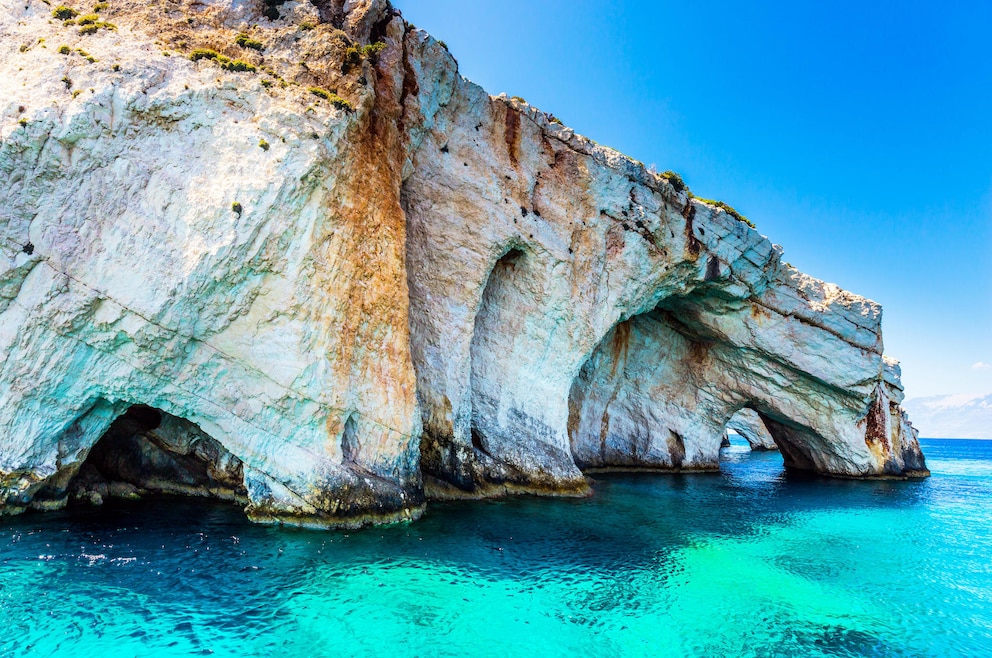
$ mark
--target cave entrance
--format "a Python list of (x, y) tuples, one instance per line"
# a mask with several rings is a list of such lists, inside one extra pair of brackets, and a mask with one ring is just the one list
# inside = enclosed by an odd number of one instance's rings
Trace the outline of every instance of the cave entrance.
[(99, 440), (95, 443), (70, 484), (68, 490), (71, 502), (99, 504), (106, 498), (132, 498), (148, 494), (166, 494), (210, 498), (247, 504), (247, 494), (244, 482), (243, 463), (193, 423), (149, 406), (140, 404), (132, 406), (115, 420)]
[[(585, 472), (606, 469), (699, 470), (717, 470), (716, 457), (723, 427), (708, 420), (714, 416), (711, 403), (698, 395), (703, 383), (696, 373), (696, 363), (706, 358), (707, 344), (680, 332), (669, 314), (659, 308), (616, 323), (604, 336), (581, 367), (570, 388), (568, 429), (571, 454), (576, 466)], [(713, 453), (711, 459), (700, 447)]]

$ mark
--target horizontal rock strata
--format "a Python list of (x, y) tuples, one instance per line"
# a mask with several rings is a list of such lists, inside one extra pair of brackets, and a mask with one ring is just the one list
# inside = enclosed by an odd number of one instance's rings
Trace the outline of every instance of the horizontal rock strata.
[[(615, 151), (597, 145), (520, 100), (491, 96), (461, 76), (445, 46), (410, 25), (383, 0), (264, 3), (217, 0), (164, 7), (114, 0), (94, 20), (83, 3), (68, 3), (79, 15), (54, 16), (50, 4), (0, 2), (0, 510), (46, 509), (110, 491), (111, 484), (244, 500), (253, 519), (316, 526), (351, 526), (420, 516), (427, 497), (477, 497), (520, 491), (581, 496), (589, 489), (582, 468), (714, 469), (727, 423), (743, 410), (760, 421), (791, 467), (846, 477), (924, 475), (925, 466), (914, 431), (902, 411), (898, 366), (883, 357), (880, 306), (802, 274), (781, 262), (781, 249), (722, 206), (694, 199), (677, 177), (655, 174)], [(162, 430), (124, 422), (146, 408), (160, 416)]]

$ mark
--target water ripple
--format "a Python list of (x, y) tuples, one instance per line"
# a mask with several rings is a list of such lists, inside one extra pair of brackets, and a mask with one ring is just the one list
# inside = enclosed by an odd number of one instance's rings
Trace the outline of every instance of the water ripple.
[(731, 450), (721, 475), (615, 475), (598, 477), (591, 500), (516, 499), (492, 502), (437, 504), (422, 522), (344, 534), (297, 531), (248, 524), (238, 510), (213, 503), (167, 500), (118, 503), (87, 512), (25, 515), (0, 524), (0, 655), (34, 656), (349, 655), (487, 656), (517, 654), (624, 656), (921, 656), (982, 655), (992, 643), (992, 445), (925, 444), (934, 477), (924, 482), (851, 482), (787, 477), (778, 455)]

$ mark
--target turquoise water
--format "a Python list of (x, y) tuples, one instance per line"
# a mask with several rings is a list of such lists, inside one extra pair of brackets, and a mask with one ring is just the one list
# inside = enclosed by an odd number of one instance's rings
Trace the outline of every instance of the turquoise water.
[(722, 475), (614, 475), (597, 478), (594, 497), (582, 500), (519, 498), (495, 502), (434, 504), (422, 522), (347, 533), (306, 531), (251, 525), (235, 507), (167, 499), (112, 504), (95, 510), (34, 514), (0, 521), (0, 656), (453, 656), (558, 655), (615, 656), (992, 656), (992, 441), (924, 441), (933, 478), (920, 482), (860, 482), (786, 477), (778, 454), (751, 453), (738, 445), (726, 450)]

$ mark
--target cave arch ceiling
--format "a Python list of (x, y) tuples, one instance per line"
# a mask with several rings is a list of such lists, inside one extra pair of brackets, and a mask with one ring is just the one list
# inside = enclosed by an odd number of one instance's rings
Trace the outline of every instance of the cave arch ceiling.
[[(833, 474), (898, 474), (915, 469), (903, 463), (903, 452), (917, 450), (915, 435), (896, 408), (902, 397), (897, 368), (883, 359), (878, 305), (806, 276), (780, 262), (781, 249), (721, 209), (693, 199), (636, 164), (565, 131), (549, 135), (547, 118), (517, 100), (472, 98), (482, 91), (464, 80), (452, 96), (464, 94), (458, 115), (441, 112), (413, 158), (413, 174), (404, 182), (403, 199), (407, 217), (412, 339), (426, 440), (445, 445), (463, 461), (472, 461), (472, 341), (490, 274), (508, 248), (520, 249), (525, 257), (530, 303), (519, 295), (512, 306), (495, 310), (506, 315), (501, 334), (489, 328), (490, 389), (500, 392), (489, 413), (487, 433), (504, 437), (486, 446), (516, 468), (518, 485), (577, 485), (575, 461), (569, 459), (569, 393), (584, 364), (615, 325), (644, 313), (667, 313), (676, 334), (690, 336), (709, 352), (698, 391), (713, 390), (714, 438), (699, 456), (700, 464), (717, 452), (725, 423), (736, 410), (751, 405), (777, 426), (779, 439), (790, 433), (814, 454), (794, 464)], [(868, 411), (878, 399), (886, 409), (885, 441), (865, 441)], [(537, 466), (531, 456), (535, 435), (552, 456)], [(642, 361), (650, 364), (655, 356), (645, 350)]]
[[(657, 309), (623, 322), (609, 332), (580, 373), (571, 392), (570, 440), (577, 463), (587, 468), (644, 467), (679, 470), (717, 470), (720, 446), (727, 425), (741, 410), (754, 409), (762, 423), (776, 419), (793, 430), (790, 434), (778, 430), (776, 442), (789, 441), (783, 450), (787, 465), (833, 473), (859, 467), (869, 451), (861, 436), (851, 435), (850, 419), (862, 413), (863, 399), (797, 371), (790, 364), (734, 342), (695, 321), (687, 323), (679, 319), (692, 314), (676, 299), (668, 299)], [(852, 444), (839, 451), (834, 444), (847, 438)], [(724, 308), (718, 312), (722, 318), (733, 311)], [(744, 309), (745, 318), (752, 312)]]
[(243, 463), (193, 423), (144, 405), (133, 405), (115, 419), (92, 448), (65, 487), (65, 477), (49, 482), (33, 502), (49, 501), (64, 505), (66, 495), (74, 502), (102, 503), (106, 497), (132, 497), (139, 493), (166, 494), (212, 498), (248, 504)]

